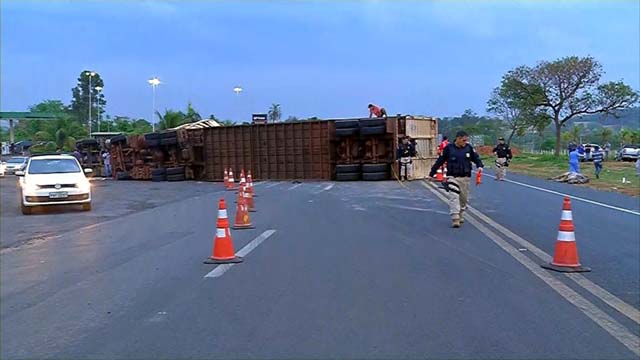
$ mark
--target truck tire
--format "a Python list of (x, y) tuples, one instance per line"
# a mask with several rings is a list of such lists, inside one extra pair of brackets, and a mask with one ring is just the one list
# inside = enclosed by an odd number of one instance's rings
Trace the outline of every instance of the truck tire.
[(152, 169), (151, 174), (152, 172), (152, 176), (157, 176), (166, 175), (166, 168), (154, 168), (156, 169)]
[(116, 136), (115, 136), (110, 139), (110, 143), (112, 144), (121, 143), (126, 143), (127, 137), (124, 135), (118, 135)]
[(185, 169), (184, 167), (175, 167), (173, 168), (167, 168), (166, 171), (167, 176), (176, 175), (183, 175), (184, 177)]
[(362, 172), (365, 173), (372, 173), (389, 172), (389, 164), (384, 163), (382, 164), (363, 164), (362, 167)]
[(344, 164), (342, 165), (336, 165), (336, 173), (340, 174), (345, 173), (359, 173), (361, 170), (361, 165), (359, 164)]
[(131, 178), (127, 171), (121, 171), (123, 172), (118, 172), (116, 175), (116, 179), (119, 180), (130, 180)]
[(386, 132), (386, 126), (372, 126), (370, 127), (362, 127), (360, 130), (360, 134), (363, 135), (374, 135), (385, 134)]
[(358, 120), (346, 120), (342, 121), (336, 121), (335, 124), (336, 129), (356, 128), (359, 127), (359, 123)]
[(337, 174), (336, 175), (336, 180), (339, 181), (355, 181), (360, 180), (360, 173), (339, 173)]
[(163, 133), (160, 134), (160, 138), (163, 139), (177, 138), (177, 132), (175, 131), (171, 131)]
[(160, 140), (158, 139), (151, 139), (149, 140), (145, 140), (145, 143), (148, 148), (151, 147), (158, 147), (160, 144)]
[(153, 140), (157, 140), (161, 138), (161, 134), (159, 133), (147, 133), (149, 134), (145, 134), (144, 137), (146, 141)]
[(162, 138), (160, 141), (160, 145), (172, 145), (177, 144), (177, 139), (176, 137), (173, 137), (169, 138)]
[(177, 175), (167, 175), (167, 180), (171, 182), (180, 181), (184, 181), (185, 179), (185, 175), (183, 174), (179, 174)]
[(84, 139), (79, 142), (84, 146), (96, 146), (98, 145), (98, 141), (94, 139)]
[(336, 137), (345, 137), (350, 136), (357, 135), (359, 130), (358, 128), (346, 128), (342, 129), (336, 129)]
[(372, 127), (385, 126), (386, 128), (386, 119), (363, 119), (359, 121), (359, 123), (360, 127), (364, 128), (365, 127)]
[(361, 178), (365, 181), (377, 181), (388, 180), (389, 178), (389, 173), (387, 172), (373, 172), (369, 173), (363, 173)]

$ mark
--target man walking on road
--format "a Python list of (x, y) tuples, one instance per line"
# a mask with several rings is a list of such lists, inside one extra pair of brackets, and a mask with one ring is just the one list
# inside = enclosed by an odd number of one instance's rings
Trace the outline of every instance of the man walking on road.
[(452, 228), (459, 228), (464, 221), (463, 213), (466, 209), (470, 184), (472, 167), (472, 162), (476, 164), (479, 172), (481, 172), (483, 167), (483, 163), (476, 152), (470, 144), (468, 144), (469, 136), (465, 131), (458, 131), (455, 138), (454, 143), (450, 144), (444, 149), (442, 154), (433, 165), (429, 174), (429, 179), (433, 181), (433, 177), (436, 173), (438, 168), (446, 162), (447, 166), (448, 177), (443, 183), (449, 194), (449, 204), (452, 221)]
[(495, 161), (496, 169), (496, 181), (504, 181), (506, 174), (506, 167), (508, 167), (509, 162), (512, 158), (512, 152), (509, 146), (505, 142), (504, 138), (500, 136), (498, 145), (493, 149), (493, 152), (497, 157)]
[(602, 149), (595, 150), (594, 148), (592, 158), (593, 156), (593, 161), (595, 169), (595, 174), (597, 179), (599, 179), (599, 174), (601, 173), (603, 166), (602, 166), (604, 158), (604, 154)]

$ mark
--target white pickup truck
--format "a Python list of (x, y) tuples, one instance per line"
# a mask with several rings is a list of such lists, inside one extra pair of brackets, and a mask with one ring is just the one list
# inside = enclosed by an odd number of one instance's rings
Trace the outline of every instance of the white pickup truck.
[(621, 161), (635, 161), (639, 158), (640, 154), (640, 146), (636, 145), (623, 145), (617, 153), (616, 156), (616, 160)]

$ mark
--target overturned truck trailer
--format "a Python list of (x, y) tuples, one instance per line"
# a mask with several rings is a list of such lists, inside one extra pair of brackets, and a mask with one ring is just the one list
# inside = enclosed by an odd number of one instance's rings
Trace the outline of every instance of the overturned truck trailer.
[(414, 159), (414, 178), (425, 178), (436, 157), (437, 141), (437, 118), (399, 115), (387, 118), (339, 119), (285, 123), (244, 125), (226, 127), (218, 127), (194, 130), (202, 140), (202, 146), (195, 147), (194, 157), (203, 160), (197, 179), (222, 182), (225, 168), (231, 168), (237, 173), (242, 169), (251, 170), (254, 180), (286, 180), (290, 179), (311, 180), (384, 180), (393, 178), (398, 171), (395, 155), (399, 137), (407, 135), (414, 139), (418, 154)]

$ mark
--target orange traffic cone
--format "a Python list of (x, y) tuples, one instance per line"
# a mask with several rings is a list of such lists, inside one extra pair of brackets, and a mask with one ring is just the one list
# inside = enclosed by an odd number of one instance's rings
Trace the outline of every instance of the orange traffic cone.
[(233, 173), (232, 168), (229, 168), (229, 177), (227, 186), (227, 190), (234, 190), (235, 182), (234, 176)]
[(445, 166), (443, 166), (443, 176), (445, 180), (447, 177), (447, 167)]
[(581, 266), (579, 261), (575, 236), (575, 231), (572, 216), (570, 198), (564, 197), (563, 208), (561, 218), (555, 249), (555, 254), (553, 260), (550, 264), (541, 264), (543, 268), (561, 272), (588, 272), (592, 269)]
[(241, 172), (240, 178), (239, 187), (246, 187), (246, 181), (244, 169), (242, 169)]
[(203, 262), (206, 264), (216, 264), (239, 263), (243, 261), (243, 258), (235, 255), (227, 214), (226, 205), (224, 199), (219, 199), (219, 206), (216, 235), (214, 241), (212, 255)]
[(248, 209), (249, 212), (256, 212), (255, 203), (254, 204), (253, 194), (247, 191), (245, 191), (244, 194), (245, 199)]
[(437, 169), (436, 177), (436, 181), (442, 182), (444, 180), (443, 173), (441, 169)]
[(256, 197), (253, 184), (251, 171), (249, 169), (247, 176), (247, 186), (248, 192), (250, 192), (252, 196), (252, 197)]
[(256, 227), (251, 224), (250, 218), (248, 213), (248, 209), (247, 202), (245, 197), (246, 191), (245, 187), (240, 186), (239, 190), (239, 194), (237, 202), (237, 208), (235, 220), (234, 224), (232, 228), (235, 229), (252, 229)]
[(224, 170), (224, 178), (223, 176), (224, 182), (224, 186), (227, 187), (228, 187), (229, 178), (228, 175), (228, 171), (226, 167)]

